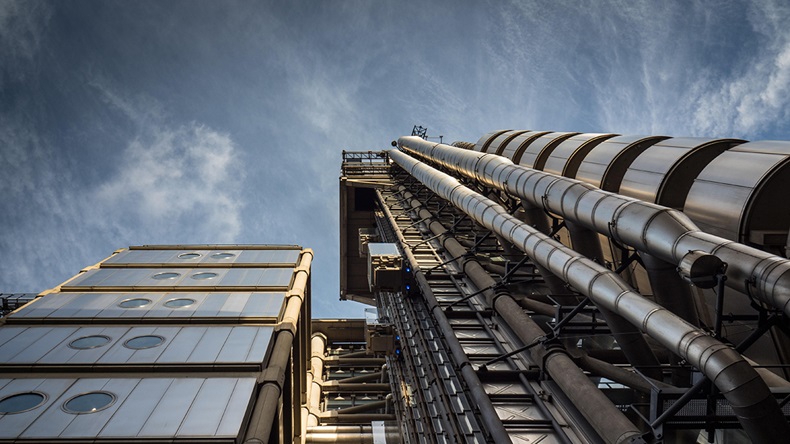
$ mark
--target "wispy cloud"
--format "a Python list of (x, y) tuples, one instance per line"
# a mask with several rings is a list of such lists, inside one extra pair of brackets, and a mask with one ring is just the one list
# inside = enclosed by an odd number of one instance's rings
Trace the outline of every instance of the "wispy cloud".
[(229, 136), (194, 123), (175, 128), (155, 128), (131, 142), (125, 150), (117, 172), (98, 188), (96, 194), (97, 202), (109, 211), (114, 225), (121, 225), (136, 232), (134, 237), (142, 240), (142, 233), (149, 233), (154, 240), (181, 239), (191, 236), (193, 241), (227, 243), (235, 241), (241, 230), (241, 204), (240, 192), (244, 175), (236, 153), (237, 149)]
[(695, 86), (699, 105), (694, 114), (694, 123), (697, 128), (712, 134), (733, 133), (739, 135), (750, 134), (768, 129), (775, 121), (785, 121), (790, 115), (790, 30), (786, 27), (790, 19), (790, 7), (785, 3), (757, 2), (752, 5), (749, 16), (749, 23), (760, 41), (759, 49), (735, 75), (723, 78), (718, 78), (715, 72), (708, 72)]
[(34, 0), (23, 2), (11, 0), (0, 0), (0, 58), (4, 65), (0, 70), (6, 75), (0, 75), (0, 87), (2, 87), (7, 75), (12, 80), (20, 80), (30, 67), (41, 45), (45, 34), (45, 30), (52, 14), (50, 7), (46, 3)]

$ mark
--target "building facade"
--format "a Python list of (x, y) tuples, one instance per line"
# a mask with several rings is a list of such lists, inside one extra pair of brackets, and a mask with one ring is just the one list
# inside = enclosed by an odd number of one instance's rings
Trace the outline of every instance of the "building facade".
[(373, 443), (769, 443), (782, 442), (789, 436), (790, 396), (790, 262), (787, 257), (790, 210), (782, 201), (790, 180), (790, 143), (537, 131), (495, 131), (472, 143), (436, 144), (416, 136), (400, 138), (389, 151), (344, 152), (340, 182), (340, 298), (369, 304), (364, 319), (316, 320), (309, 311), (311, 250), (289, 245), (186, 245), (140, 246), (120, 250), (53, 289), (34, 295), (3, 295), (5, 315), (0, 326), (0, 442), (84, 442)]
[[(790, 212), (780, 196), (790, 183), (790, 142), (520, 131), (495, 131), (472, 143), (439, 144), (417, 137), (402, 137), (391, 151), (345, 153), (341, 186), (341, 298), (376, 304), (380, 317), (391, 323), (403, 346), (401, 358), (387, 363), (404, 388), (394, 403), (404, 439), (409, 442), (728, 442), (782, 442), (788, 433), (788, 315), (790, 308), (790, 262), (786, 258)], [(375, 273), (393, 267), (365, 248), (380, 243), (398, 246), (404, 279), (401, 288), (377, 285)]]

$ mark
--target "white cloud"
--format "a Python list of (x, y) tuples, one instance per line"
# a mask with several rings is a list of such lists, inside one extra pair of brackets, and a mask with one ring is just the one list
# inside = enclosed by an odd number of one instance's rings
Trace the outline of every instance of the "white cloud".
[(243, 173), (236, 147), (230, 137), (198, 124), (193, 123), (176, 128), (155, 128), (131, 142), (125, 150), (117, 173), (98, 188), (95, 197), (99, 203), (110, 211), (116, 224), (125, 225), (134, 220), (135, 237), (142, 238), (141, 233), (150, 233), (152, 240), (183, 239), (188, 235), (196, 242), (230, 243), (235, 241), (241, 230), (241, 214), (242, 206), (240, 194)]

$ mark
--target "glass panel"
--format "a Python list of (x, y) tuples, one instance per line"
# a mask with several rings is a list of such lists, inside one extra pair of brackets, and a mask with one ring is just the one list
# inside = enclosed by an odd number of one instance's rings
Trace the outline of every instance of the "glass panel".
[(191, 305), (195, 303), (195, 299), (185, 298), (179, 298), (175, 299), (172, 299), (165, 302), (164, 305), (171, 308), (186, 307)]
[(197, 273), (191, 276), (194, 279), (200, 280), (209, 279), (213, 278), (217, 276), (217, 273), (209, 272), (200, 272), (202, 273)]
[(177, 257), (180, 259), (192, 259), (199, 258), (201, 255), (199, 253), (195, 253), (194, 252), (190, 253), (183, 253), (178, 255)]
[(0, 401), (0, 414), (8, 414), (19, 413), (33, 409), (43, 403), (46, 397), (40, 393), (30, 392), (28, 393), (21, 393), (6, 397)]
[(76, 339), (72, 341), (68, 346), (75, 349), (90, 349), (100, 347), (110, 342), (111, 339), (109, 337), (102, 335), (94, 335), (92, 336), (87, 336)]
[(160, 336), (152, 335), (146, 335), (144, 336), (140, 336), (127, 340), (124, 344), (127, 348), (136, 349), (143, 349), (152, 348), (160, 345), (164, 342), (164, 338)]
[(158, 273), (152, 276), (155, 279), (160, 279), (158, 280), (167, 279), (173, 279), (180, 276), (180, 274), (179, 273), (171, 272), (161, 272), (163, 273)]
[(142, 307), (151, 303), (151, 299), (139, 298), (125, 300), (119, 303), (119, 307), (124, 308), (135, 308)]
[(93, 413), (108, 407), (114, 402), (115, 398), (112, 394), (105, 392), (92, 392), (73, 397), (64, 404), (64, 411), (71, 413)]

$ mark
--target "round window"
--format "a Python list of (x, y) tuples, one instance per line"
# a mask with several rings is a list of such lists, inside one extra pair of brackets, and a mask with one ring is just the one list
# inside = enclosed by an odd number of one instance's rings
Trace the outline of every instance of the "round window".
[(19, 413), (31, 410), (42, 404), (47, 399), (43, 394), (36, 392), (28, 392), (26, 393), (21, 393), (9, 396), (0, 400), (0, 414), (10, 414)]
[(226, 259), (231, 258), (236, 256), (235, 254), (226, 252), (223, 252), (219, 253), (215, 253), (211, 255), (212, 258), (219, 259)]
[(180, 259), (193, 259), (197, 258), (201, 256), (199, 253), (189, 252), (191, 253), (182, 253), (177, 256)]
[(90, 349), (100, 347), (110, 342), (111, 338), (103, 335), (93, 335), (79, 338), (74, 340), (69, 343), (69, 347), (76, 349)]
[(180, 276), (180, 274), (175, 272), (161, 272), (163, 273), (158, 273), (152, 276), (155, 279), (163, 280), (164, 279), (173, 279), (179, 276)]
[(209, 272), (200, 272), (202, 273), (197, 273), (191, 276), (193, 279), (202, 280), (209, 279), (213, 278), (217, 276), (217, 273)]
[(164, 338), (160, 336), (152, 335), (143, 335), (145, 336), (140, 336), (129, 339), (124, 344), (127, 348), (134, 349), (143, 349), (152, 348), (160, 345), (164, 342)]
[(73, 397), (64, 403), (63, 407), (66, 412), (78, 414), (93, 413), (104, 409), (110, 406), (115, 400), (115, 396), (107, 392), (90, 392)]
[(195, 303), (195, 299), (183, 298), (178, 298), (176, 299), (172, 299), (165, 302), (164, 305), (171, 308), (187, 307)]
[(128, 299), (123, 301), (118, 304), (120, 308), (135, 308), (142, 307), (152, 302), (150, 299), (140, 298), (136, 298), (132, 299)]

